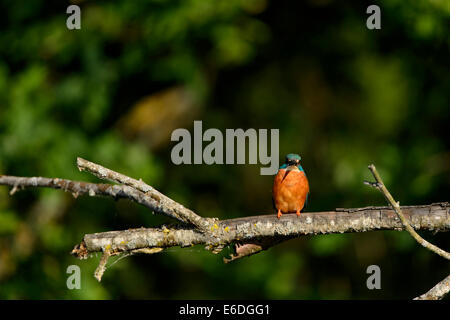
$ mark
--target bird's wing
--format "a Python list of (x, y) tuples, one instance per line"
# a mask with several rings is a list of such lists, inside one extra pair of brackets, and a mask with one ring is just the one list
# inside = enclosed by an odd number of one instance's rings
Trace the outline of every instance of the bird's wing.
[[(308, 202), (309, 198), (310, 192), (308, 191), (305, 202), (304, 207), (305, 208), (307, 207), (309, 200)], [(307, 180), (307, 176), (306, 173), (303, 168), (301, 168), (301, 172), (302, 170)]]
[(305, 208), (306, 208), (308, 204), (308, 200), (309, 198), (310, 192), (308, 191), (305, 202), (304, 207)]
[(277, 173), (274, 179), (272, 190), (272, 202), (274, 210), (277, 211), (276, 205), (275, 204), (274, 193), (274, 189), (273, 189), (275, 185), (277, 185), (281, 182), (278, 180), (282, 180), (283, 179), (279, 176), (280, 172), (281, 171), (279, 170), (283, 168), (280, 168)]

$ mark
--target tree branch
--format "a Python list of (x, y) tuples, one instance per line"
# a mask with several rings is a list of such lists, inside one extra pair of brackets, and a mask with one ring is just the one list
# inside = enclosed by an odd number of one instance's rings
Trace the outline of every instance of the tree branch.
[[(398, 201), (397, 203), (384, 184), (375, 166), (372, 164), (367, 167), (372, 173), (376, 181), (377, 182), (369, 182), (365, 181), (364, 183), (376, 188), (383, 194), (387, 201), (392, 207), (397, 215), (400, 219), (404, 227), (415, 240), (424, 247), (437, 254), (449, 260), (450, 260), (450, 254), (447, 252), (423, 239), (413, 228), (408, 220), (404, 215)], [(415, 298), (415, 300), (433, 300), (442, 299), (450, 290), (450, 276), (439, 283), (429, 291), (420, 297)]]
[[(201, 244), (214, 253), (219, 253), (226, 245), (235, 245), (235, 252), (229, 259), (224, 258), (225, 263), (260, 252), (283, 241), (309, 234), (323, 234), (372, 231), (377, 230), (403, 230), (404, 219), (409, 219), (411, 230), (450, 231), (449, 203), (441, 203), (419, 206), (394, 206), (394, 211), (389, 207), (371, 207), (348, 209), (339, 208), (335, 211), (308, 213), (303, 213), (299, 218), (294, 214), (284, 214), (280, 220), (274, 215), (252, 216), (220, 221), (215, 218), (204, 218), (164, 195), (142, 181), (134, 179), (78, 157), (77, 164), (79, 169), (88, 171), (100, 178), (120, 183), (121, 185), (100, 184), (81, 182), (55, 178), (0, 176), (0, 185), (12, 186), (11, 194), (26, 187), (47, 187), (69, 191), (76, 197), (80, 195), (101, 196), (110, 196), (114, 198), (126, 198), (141, 204), (154, 211), (176, 219), (183, 223), (174, 227), (144, 228), (89, 234), (85, 235), (81, 243), (72, 250), (72, 254), (81, 259), (86, 258), (92, 253), (102, 251), (103, 255), (95, 275), (100, 282), (109, 256), (125, 253), (129, 254), (142, 253), (152, 254), (173, 246), (186, 247)], [(384, 187), (381, 180), (370, 184), (378, 188)], [(403, 211), (403, 215), (398, 215), (398, 210)]]
[[(110, 246), (112, 252), (128, 252), (136, 249), (157, 247), (164, 248), (176, 246), (187, 247), (198, 244), (215, 247), (236, 243), (240, 245), (247, 244), (254, 244), (262, 246), (260, 251), (271, 244), (305, 235), (358, 232), (365, 232), (379, 230), (403, 230), (402, 224), (396, 216), (394, 211), (385, 207), (371, 207), (325, 212), (303, 213), (299, 218), (294, 214), (286, 214), (279, 220), (273, 215), (254, 216), (218, 221), (211, 237), (197, 230), (178, 227), (170, 228), (143, 228), (120, 231), (112, 231), (85, 235), (81, 244), (76, 247), (71, 253), (80, 258), (85, 258), (91, 253), (103, 251), (105, 247)], [(403, 206), (404, 213), (411, 221), (413, 228), (431, 231), (449, 231), (450, 227), (449, 203), (437, 203), (437, 204), (418, 206)]]
[(77, 165), (80, 171), (87, 171), (93, 174), (99, 178), (108, 180), (123, 184), (128, 186), (143, 193), (154, 200), (159, 204), (158, 211), (174, 218), (182, 222), (191, 224), (198, 228), (199, 230), (208, 232), (214, 220), (201, 217), (192, 211), (161, 193), (141, 180), (137, 180), (109, 169), (102, 166), (78, 157), (77, 160)]
[(175, 219), (183, 223), (192, 224), (199, 229), (208, 232), (216, 219), (200, 217), (192, 211), (186, 208), (177, 202), (164, 195), (142, 181), (131, 178), (78, 157), (77, 164), (80, 170), (87, 170), (100, 178), (109, 180), (120, 183), (125, 185), (97, 184), (56, 178), (32, 177), (21, 177), (0, 175), (0, 185), (7, 185), (12, 187), (10, 195), (14, 194), (18, 191), (28, 187), (45, 187), (64, 190), (72, 193), (75, 198), (81, 195), (87, 194), (91, 196), (110, 196), (116, 199), (121, 198), (126, 198), (143, 205), (152, 210), (153, 212), (165, 215)]
[(199, 230), (208, 232), (214, 220), (201, 217), (177, 202), (171, 199), (158, 191), (141, 180), (137, 180), (111, 170), (102, 166), (78, 157), (77, 160), (77, 165), (80, 171), (88, 171), (101, 179), (105, 179), (126, 185), (143, 193), (154, 200), (159, 204), (158, 208), (158, 212), (160, 212), (170, 216), (182, 222), (191, 224), (198, 228)]
[(396, 213), (400, 219), (402, 223), (405, 228), (416, 241), (424, 247), (437, 254), (449, 260), (450, 260), (450, 253), (447, 252), (423, 239), (411, 226), (410, 224), (403, 214), (400, 206), (399, 202), (396, 202), (384, 184), (374, 165), (372, 163), (368, 168), (372, 173), (377, 183), (365, 182), (368, 184), (380, 190), (385, 197), (388, 202), (393, 208)]
[(143, 205), (152, 210), (157, 212), (164, 213), (170, 217), (169, 213), (159, 209), (160, 205), (156, 200), (128, 186), (105, 184), (99, 184), (84, 182), (55, 178), (31, 177), (21, 177), (0, 175), (0, 185), (6, 185), (12, 187), (10, 195), (14, 195), (17, 191), (22, 190), (28, 187), (43, 187), (63, 190), (71, 193), (76, 198), (81, 195), (98, 196), (109, 196), (115, 199), (126, 198)]
[(439, 300), (443, 298), (444, 296), (450, 292), (450, 275), (440, 282), (427, 292), (424, 294), (413, 299), (416, 300)]

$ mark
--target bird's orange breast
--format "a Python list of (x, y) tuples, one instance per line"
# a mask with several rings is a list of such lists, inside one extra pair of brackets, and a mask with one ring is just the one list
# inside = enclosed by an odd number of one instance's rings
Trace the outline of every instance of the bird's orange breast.
[(304, 172), (295, 167), (296, 168), (280, 169), (275, 177), (273, 188), (273, 198), (276, 209), (284, 213), (291, 212), (297, 212), (297, 210), (302, 210), (305, 204), (307, 195), (309, 191), (309, 184), (306, 176)]

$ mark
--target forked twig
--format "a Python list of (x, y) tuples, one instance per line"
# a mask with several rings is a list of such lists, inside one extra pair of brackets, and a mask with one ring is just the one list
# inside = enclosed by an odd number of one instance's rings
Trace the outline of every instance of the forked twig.
[(399, 202), (396, 202), (384, 184), (375, 166), (372, 164), (367, 167), (372, 173), (376, 181), (377, 182), (364, 182), (367, 184), (378, 189), (385, 197), (388, 202), (393, 208), (396, 213), (400, 219), (404, 227), (416, 241), (424, 247), (437, 254), (449, 260), (450, 260), (450, 253), (447, 252), (423, 239), (411, 226), (407, 219), (403, 215)]
[(165, 212), (183, 222), (192, 224), (200, 230), (208, 232), (214, 219), (206, 219), (196, 214), (182, 205), (166, 196), (147, 184), (141, 180), (134, 179), (97, 164), (78, 157), (77, 160), (77, 165), (80, 171), (88, 171), (101, 179), (105, 179), (129, 186), (141, 192), (155, 200), (163, 210), (160, 211)]

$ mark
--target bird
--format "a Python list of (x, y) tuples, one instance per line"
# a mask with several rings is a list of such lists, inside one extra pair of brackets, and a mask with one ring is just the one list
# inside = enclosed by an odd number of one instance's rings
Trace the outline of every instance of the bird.
[(300, 164), (301, 158), (298, 154), (289, 153), (291, 154), (286, 155), (285, 162), (279, 169), (274, 179), (272, 194), (274, 208), (277, 210), (277, 218), (280, 219), (283, 213), (294, 212), (299, 216), (301, 211), (303, 210), (307, 203), (309, 195), (309, 183), (305, 172)]

